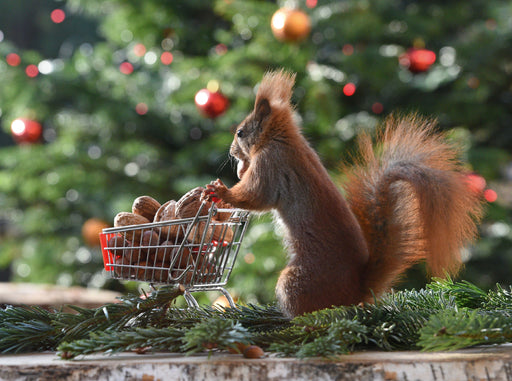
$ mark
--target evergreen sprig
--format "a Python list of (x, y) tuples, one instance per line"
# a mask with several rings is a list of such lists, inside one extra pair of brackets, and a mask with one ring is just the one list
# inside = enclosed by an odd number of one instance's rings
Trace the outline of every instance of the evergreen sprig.
[(496, 290), (491, 290), (488, 294), (488, 298), (484, 301), (483, 306), (486, 310), (494, 310), (499, 311), (510, 316), (512, 315), (512, 285), (508, 289), (504, 289), (501, 285), (497, 284), (496, 286)]
[(219, 315), (224, 318), (238, 321), (251, 332), (259, 332), (272, 331), (289, 326), (290, 324), (290, 319), (281, 312), (276, 304), (272, 304), (261, 306), (251, 304), (247, 305), (238, 305), (237, 308), (227, 308), (218, 310)]
[[(331, 308), (317, 311), (297, 317), (290, 322), (294, 325), (284, 330), (265, 333), (258, 336), (255, 341), (269, 346), (269, 350), (278, 352), (287, 356), (307, 357), (316, 351), (318, 355), (322, 354), (328, 356), (345, 353), (353, 349), (375, 347), (385, 350), (416, 349), (420, 330), (425, 324), (432, 313), (442, 310), (453, 304), (453, 299), (440, 291), (428, 290), (410, 291), (389, 294), (375, 304), (363, 304), (355, 306)], [(332, 327), (344, 327), (343, 337), (334, 336), (333, 332), (342, 332)], [(349, 333), (346, 327), (354, 327), (353, 331)]]
[(300, 358), (317, 356), (326, 357), (331, 357), (336, 355), (348, 353), (351, 350), (359, 343), (367, 341), (367, 332), (368, 328), (356, 321), (345, 319), (336, 322), (329, 326), (324, 335), (318, 337), (312, 341), (304, 345), (296, 352), (296, 356)]
[(427, 323), (421, 330), (420, 334), (419, 345), (427, 351), (455, 350), (467, 347), (483, 344), (499, 344), (512, 341), (512, 318), (509, 316), (464, 308), (459, 310), (449, 310), (440, 312), (432, 316)]
[(183, 294), (183, 289), (179, 286), (166, 286), (159, 289), (150, 295), (138, 296), (131, 295), (119, 298), (120, 303), (111, 303), (99, 308), (91, 310), (74, 306), (70, 306), (79, 314), (66, 314), (68, 326), (63, 327), (65, 334), (62, 340), (67, 341), (85, 337), (92, 331), (99, 331), (108, 329), (115, 330), (120, 330), (128, 326), (133, 327), (144, 327), (149, 325), (158, 326), (161, 324), (167, 310), (176, 297)]
[(109, 354), (113, 354), (126, 351), (144, 352), (149, 349), (153, 351), (161, 351), (180, 352), (182, 348), (182, 344), (181, 340), (184, 335), (185, 329), (172, 327), (162, 328), (148, 327), (150, 328), (133, 328), (132, 330), (118, 331), (110, 329), (105, 331), (91, 332), (88, 338), (61, 343), (57, 348), (59, 356), (66, 359), (70, 359), (80, 355), (88, 355), (103, 352)]
[(110, 303), (96, 309), (88, 309), (70, 305), (77, 313), (67, 313), (56, 311), (47, 311), (41, 308), (25, 306), (19, 307), (8, 307), (0, 311), (0, 353), (16, 353), (47, 350), (55, 350), (59, 343), (86, 338), (91, 332), (105, 330), (121, 330), (128, 326), (132, 327), (145, 326), (158, 326), (165, 315), (170, 303), (179, 295), (183, 293), (181, 287), (163, 287), (148, 297), (132, 296), (121, 297), (119, 303)]
[[(359, 343), (367, 341), (367, 327), (354, 320), (343, 319), (334, 322), (320, 331), (316, 331), (311, 329), (300, 329), (299, 327), (289, 328), (282, 332), (280, 340), (273, 343), (269, 346), (269, 350), (280, 354), (284, 356), (295, 356), (299, 358), (322, 356), (320, 357), (331, 357), (336, 355), (348, 353), (351, 350)], [(286, 338), (290, 335), (295, 338), (289, 343)]]
[(115, 303), (92, 309), (74, 307), (75, 314), (53, 311), (47, 311), (37, 307), (9, 307), (0, 311), (0, 352), (15, 353), (30, 351), (57, 350), (62, 358), (69, 358), (96, 353), (115, 353), (123, 351), (168, 351), (189, 354), (207, 350), (235, 348), (238, 344), (254, 344), (282, 356), (308, 357), (315, 356), (331, 357), (358, 349), (377, 348), (384, 350), (452, 350), (482, 344), (497, 344), (512, 341), (512, 289), (499, 286), (494, 290), (486, 292), (467, 282), (455, 282), (448, 280), (434, 280), (426, 289), (389, 293), (375, 303), (325, 309), (289, 319), (283, 315), (275, 304), (263, 306), (249, 305), (232, 308), (214, 308), (206, 305), (196, 309), (182, 309), (170, 306), (182, 289), (165, 286), (147, 297), (128, 296)]
[(219, 306), (213, 307), (207, 305), (196, 308), (183, 309), (170, 307), (167, 312), (165, 324), (183, 327), (191, 327), (198, 323), (207, 319), (227, 319), (240, 322), (241, 325), (251, 331), (258, 332), (263, 332), (267, 330), (273, 330), (290, 324), (290, 319), (284, 316), (275, 304), (259, 306), (252, 304), (247, 305), (237, 305), (236, 308), (224, 308)]
[(236, 349), (237, 343), (248, 344), (250, 341), (250, 336), (247, 329), (243, 327), (240, 323), (229, 319), (218, 319), (212, 318), (199, 323), (194, 326), (185, 332), (183, 339), (184, 344), (182, 348), (188, 354), (194, 353), (208, 349), (221, 348), (226, 349), (231, 348)]
[(54, 311), (48, 311), (42, 308), (34, 306), (21, 308), (8, 307), (0, 311), (0, 353), (14, 353), (36, 351), (43, 351), (53, 349), (63, 336), (62, 331), (57, 325), (53, 324), (62, 315)]
[(466, 281), (454, 282), (449, 276), (445, 279), (441, 279), (437, 278), (427, 286), (429, 289), (442, 291), (455, 298), (455, 302), (459, 307), (478, 308), (482, 307), (482, 306), (488, 298), (488, 294), (476, 286)]

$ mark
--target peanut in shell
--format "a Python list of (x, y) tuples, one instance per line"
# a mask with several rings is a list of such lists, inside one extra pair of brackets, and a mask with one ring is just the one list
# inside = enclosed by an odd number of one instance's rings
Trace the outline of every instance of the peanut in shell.
[[(201, 198), (202, 193), (205, 189), (202, 187), (197, 187), (189, 191), (178, 200), (176, 204), (176, 209), (175, 213), (177, 218), (187, 218), (194, 217), (197, 213), (202, 203)], [(200, 215), (207, 215), (210, 207), (212, 203), (207, 203), (203, 208)]]
[(132, 248), (133, 244), (125, 239), (120, 240), (119, 237), (116, 241), (116, 237), (112, 237), (108, 242), (107, 245), (112, 253), (118, 258), (122, 258), (122, 263), (125, 265), (132, 265), (136, 264), (141, 260), (145, 259), (146, 255), (139, 249)]
[(161, 205), (159, 202), (150, 196), (144, 195), (145, 196), (140, 196), (135, 199), (132, 205), (132, 212), (139, 215), (143, 216), (149, 220), (149, 221), (153, 221), (155, 215)]
[(170, 200), (161, 205), (155, 213), (153, 220), (153, 222), (156, 222), (170, 220), (175, 218), (175, 211), (176, 201), (174, 200)]
[(256, 345), (248, 345), (243, 351), (243, 356), (246, 358), (258, 359), (264, 356), (264, 352), (262, 348)]
[(187, 237), (188, 241), (195, 244), (201, 243), (204, 234), (204, 243), (208, 243), (212, 241), (213, 237), (213, 228), (209, 225), (207, 225), (205, 221), (201, 221), (194, 225), (191, 229)]
[[(156, 213), (153, 220), (155, 222), (175, 220), (177, 218), (175, 213), (176, 207), (176, 200), (169, 200), (160, 207)], [(160, 234), (161, 239), (169, 240), (173, 240), (177, 238), (179, 231), (179, 225), (165, 225), (159, 227), (161, 233)]]
[(178, 258), (175, 257), (178, 255), (179, 248), (170, 241), (164, 241), (158, 249), (156, 253), (156, 261), (161, 262), (168, 267), (173, 265), (173, 269), (185, 269), (189, 265), (194, 265), (194, 255), (191, 256), (191, 252), (187, 247), (183, 247), (182, 252)]
[(141, 245), (143, 250), (149, 255), (153, 255), (156, 253), (157, 249), (158, 248), (154, 247), (159, 245), (159, 236), (157, 232), (153, 230), (146, 230), (142, 235), (142, 243)]
[[(119, 212), (114, 219), (114, 227), (123, 227), (127, 226), (145, 224), (150, 222), (148, 219), (140, 215), (128, 212)], [(128, 240), (134, 242), (137, 246), (141, 239), (141, 229), (133, 229), (135, 230), (128, 231), (123, 233)]]
[(161, 262), (154, 262), (141, 262), (140, 265), (141, 267), (137, 269), (137, 279), (139, 280), (153, 282), (167, 282), (169, 275), (169, 269), (164, 266)]

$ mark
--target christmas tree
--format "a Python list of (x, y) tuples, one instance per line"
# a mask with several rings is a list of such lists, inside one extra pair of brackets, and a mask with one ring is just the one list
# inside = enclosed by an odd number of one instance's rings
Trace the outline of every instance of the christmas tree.
[[(101, 256), (95, 238), (99, 229), (111, 222), (118, 211), (129, 211), (134, 198), (147, 193), (162, 203), (219, 177), (230, 185), (237, 180), (228, 158), (231, 126), (240, 122), (252, 108), (256, 86), (265, 71), (281, 66), (298, 74), (293, 98), (303, 131), (335, 178), (340, 164), (349, 160), (356, 133), (372, 129), (390, 112), (417, 112), (438, 118), (440, 127), (463, 145), (478, 187), (491, 202), (482, 230), (482, 240), (468, 250), (466, 269), (461, 276), (486, 289), (498, 282), (507, 282), (512, 262), (511, 202), (510, 197), (512, 132), (510, 128), (512, 91), (510, 3), (504, 0), (438, 1), (293, 1), (281, 2), (221, 0), (213, 2), (191, 1), (52, 0), (22, 1), (0, 3), (0, 121), (3, 133), (0, 137), (0, 267), (11, 268), (13, 280), (108, 287), (120, 286), (109, 282), (102, 272)], [(263, 217), (252, 222), (228, 286), (246, 302), (267, 302), (273, 299), (274, 280), (286, 261), (269, 219)], [(407, 286), (424, 284), (425, 279), (416, 268)]]

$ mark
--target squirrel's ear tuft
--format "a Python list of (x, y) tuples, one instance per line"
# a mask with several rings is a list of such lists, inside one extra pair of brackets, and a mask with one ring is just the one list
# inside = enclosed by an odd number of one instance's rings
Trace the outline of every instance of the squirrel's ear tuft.
[(271, 107), (269, 102), (267, 98), (262, 98), (256, 103), (255, 108), (255, 119), (260, 123), (262, 123), (267, 116), (270, 115), (271, 111)]
[(276, 104), (289, 104), (291, 99), (293, 86), (294, 86), (296, 74), (288, 72), (282, 69), (276, 71), (268, 72), (265, 74), (259, 87), (256, 97), (256, 105), (255, 110), (256, 110), (261, 100), (266, 99), (271, 105)]

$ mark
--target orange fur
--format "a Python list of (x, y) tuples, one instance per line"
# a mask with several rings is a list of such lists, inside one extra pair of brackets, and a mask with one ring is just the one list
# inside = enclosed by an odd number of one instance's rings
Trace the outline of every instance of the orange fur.
[(477, 234), (475, 221), (482, 216), (482, 204), (478, 195), (468, 189), (462, 164), (458, 159), (460, 152), (441, 135), (434, 133), (435, 122), (415, 116), (399, 118), (391, 116), (386, 121), (377, 140), (382, 144), (377, 153), (368, 137), (360, 139), (359, 160), (355, 168), (350, 171), (346, 188), (348, 200), (360, 223), (370, 250), (370, 258), (366, 272), (366, 288), (371, 289), (377, 294), (388, 289), (404, 271), (414, 263), (425, 260), (432, 274), (436, 276), (443, 276), (445, 272), (454, 276), (461, 267), (460, 249)]
[(468, 189), (461, 164), (457, 159), (459, 152), (440, 135), (434, 134), (434, 123), (416, 116), (401, 118), (390, 117), (380, 131), (377, 146), (365, 135), (361, 135), (356, 167), (349, 171), (346, 201), (332, 181), (315, 151), (311, 148), (292, 119), (293, 109), (290, 102), (295, 75), (282, 71), (265, 74), (257, 94), (254, 109), (238, 127), (230, 151), (239, 161), (241, 180), (229, 190), (220, 180), (208, 185), (209, 190), (233, 206), (259, 211), (273, 210), (277, 221), (283, 227), (285, 244), (291, 259), (280, 275), (276, 288), (276, 295), (283, 311), (291, 316), (336, 305), (344, 305), (367, 301), (387, 290), (409, 266), (425, 259), (433, 274), (455, 273), (460, 266), (460, 251), (463, 245), (476, 236), (476, 222), (482, 213), (481, 200)]

